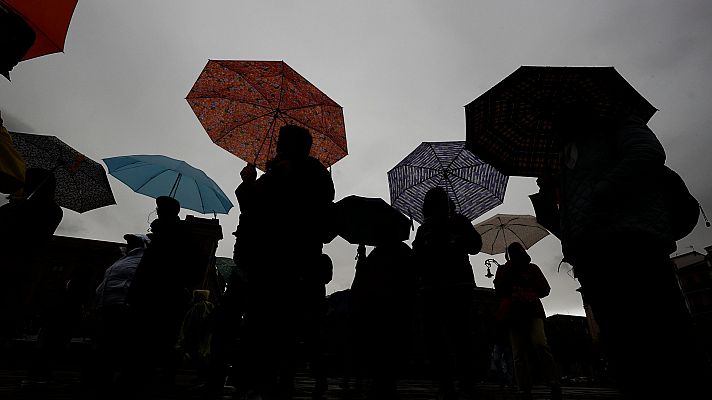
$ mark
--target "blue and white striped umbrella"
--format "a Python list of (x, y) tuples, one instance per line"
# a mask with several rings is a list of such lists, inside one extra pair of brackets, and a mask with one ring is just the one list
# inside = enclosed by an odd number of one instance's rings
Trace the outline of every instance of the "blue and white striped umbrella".
[(193, 167), (185, 162), (160, 155), (130, 155), (103, 159), (109, 170), (110, 174), (124, 183), (136, 192), (154, 198), (161, 196), (170, 196), (179, 201), (181, 207), (200, 212), (204, 214), (211, 213), (227, 214), (233, 204), (213, 180), (206, 175), (203, 171)]
[(472, 220), (502, 203), (504, 198), (508, 177), (480, 159), (465, 148), (465, 141), (453, 142), (424, 142), (388, 172), (391, 202), (392, 206), (421, 223), (423, 222), (422, 208), (426, 192), (437, 186), (443, 187), (455, 204), (457, 212)]

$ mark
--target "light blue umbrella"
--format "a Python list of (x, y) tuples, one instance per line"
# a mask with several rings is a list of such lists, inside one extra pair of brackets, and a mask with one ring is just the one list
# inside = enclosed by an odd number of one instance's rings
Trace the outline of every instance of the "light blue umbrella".
[(202, 171), (193, 167), (185, 162), (160, 155), (130, 155), (103, 159), (108, 168), (110, 174), (118, 179), (137, 192), (153, 198), (161, 196), (171, 196), (180, 202), (181, 207), (203, 213), (214, 213), (227, 214), (233, 204), (215, 182)]

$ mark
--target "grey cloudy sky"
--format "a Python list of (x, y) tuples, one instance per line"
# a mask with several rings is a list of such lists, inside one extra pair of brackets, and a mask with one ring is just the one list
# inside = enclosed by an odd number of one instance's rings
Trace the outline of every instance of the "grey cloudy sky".
[[(162, 154), (184, 160), (209, 174), (233, 200), (243, 162), (212, 143), (184, 99), (208, 59), (283, 60), (344, 107), (350, 155), (332, 167), (338, 198), (351, 194), (389, 198), (386, 172), (422, 141), (465, 140), (463, 106), (522, 65), (612, 65), (659, 110), (649, 123), (667, 150), (669, 165), (680, 172), (703, 205), (712, 213), (710, 138), (712, 82), (708, 76), (712, 61), (712, 3), (706, 0), (692, 1), (647, 0), (563, 1), (278, 1), (96, 0), (79, 2), (70, 27), (64, 52), (21, 63), (12, 73), (13, 82), (0, 81), (0, 109), (10, 130), (56, 135), (93, 159), (130, 154)], [(58, 234), (117, 241), (127, 232), (145, 232), (153, 200), (135, 193), (110, 176), (118, 205), (80, 214), (66, 210)], [(562, 258), (558, 241), (549, 236), (530, 250), (552, 284), (552, 294), (544, 301), (547, 313), (582, 313), (577, 282), (557, 266)], [(329, 286), (329, 292), (349, 287), (353, 276), (355, 247), (338, 238), (325, 249), (335, 261), (335, 279)], [(496, 213), (532, 214), (527, 195), (537, 191), (532, 179), (511, 178), (504, 204), (478, 219), (482, 220)], [(226, 216), (219, 216), (225, 237), (218, 248), (218, 255), (230, 256), (239, 209), (235, 208)], [(700, 224), (693, 234), (678, 244), (682, 251), (712, 244), (712, 231)], [(479, 286), (492, 286), (484, 276), (483, 255), (471, 257)], [(609, 266), (613, 280), (618, 266), (613, 258)]]

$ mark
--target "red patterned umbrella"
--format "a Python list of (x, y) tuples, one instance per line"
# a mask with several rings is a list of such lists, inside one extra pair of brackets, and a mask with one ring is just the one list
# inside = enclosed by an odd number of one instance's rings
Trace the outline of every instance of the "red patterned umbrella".
[(63, 51), (66, 36), (70, 21), (78, 0), (0, 0), (0, 5), (14, 12), (22, 17), (35, 32), (36, 37), (33, 45), (27, 52), (22, 60), (26, 60), (45, 55)]
[(189, 93), (186, 99), (210, 137), (218, 145), (264, 171), (266, 162), (275, 156), (277, 134), (280, 127), (290, 123), (310, 129), (313, 139), (311, 154), (326, 166), (330, 166), (348, 154), (342, 107), (335, 102), (282, 61), (240, 61), (210, 60)]

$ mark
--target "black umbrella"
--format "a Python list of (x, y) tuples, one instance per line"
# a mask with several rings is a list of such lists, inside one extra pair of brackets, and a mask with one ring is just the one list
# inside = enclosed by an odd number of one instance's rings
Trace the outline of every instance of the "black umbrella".
[(455, 204), (456, 211), (470, 220), (474, 219), (503, 202), (508, 178), (493, 167), (465, 149), (465, 142), (424, 142), (388, 172), (391, 203), (394, 207), (421, 223), (423, 222), (422, 208), (426, 192), (437, 186), (443, 187)]
[(523, 66), (469, 104), (465, 106), (467, 140), (467, 148), (500, 171), (510, 176), (543, 176), (557, 171), (559, 163), (558, 139), (552, 129), (554, 119), (559, 111), (571, 106), (582, 107), (591, 114), (603, 117), (617, 117), (633, 113), (647, 122), (657, 110), (643, 97), (612, 67), (561, 67)]
[(335, 203), (333, 207), (333, 220), (337, 234), (352, 244), (361, 244), (373, 246), (389, 242), (407, 240), (410, 234), (411, 222), (407, 217), (380, 198), (369, 198), (351, 195)]
[(82, 213), (87, 211), (116, 203), (104, 169), (100, 164), (88, 158), (54, 136), (10, 132), (16, 148), (25, 160), (27, 168), (42, 168), (53, 172), (57, 182), (55, 196), (57, 203), (62, 207)]

